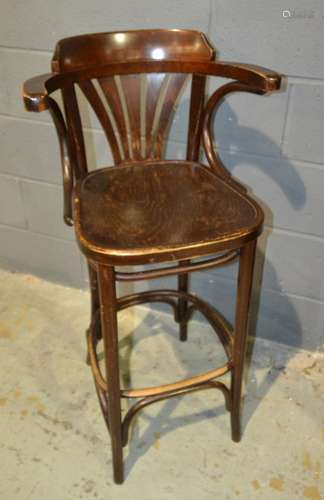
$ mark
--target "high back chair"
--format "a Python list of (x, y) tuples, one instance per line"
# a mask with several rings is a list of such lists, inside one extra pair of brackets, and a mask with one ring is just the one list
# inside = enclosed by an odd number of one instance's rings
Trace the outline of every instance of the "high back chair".
[[(111, 436), (115, 483), (123, 482), (122, 448), (127, 444), (130, 421), (140, 409), (155, 402), (206, 388), (215, 388), (222, 391), (231, 418), (232, 440), (240, 441), (240, 409), (243, 369), (256, 242), (262, 230), (263, 211), (225, 168), (213, 144), (212, 130), (213, 116), (225, 95), (238, 91), (263, 94), (280, 89), (280, 75), (264, 68), (242, 64), (215, 61), (214, 49), (202, 33), (186, 30), (142, 30), (76, 36), (58, 41), (52, 62), (52, 73), (25, 81), (23, 92), (25, 106), (30, 111), (49, 110), (54, 121), (61, 149), (64, 191), (64, 219), (67, 224), (74, 225), (77, 241), (88, 262), (91, 294), (91, 322), (87, 333), (88, 355), (101, 408)], [(206, 373), (159, 387), (122, 388), (120, 384), (118, 350), (117, 312), (130, 306), (150, 302), (165, 302), (173, 308), (175, 321), (179, 323), (181, 341), (187, 340), (187, 322), (195, 311), (200, 311), (210, 323), (221, 341), (227, 356), (226, 364)], [(233, 329), (213, 306), (188, 291), (188, 273), (200, 270), (207, 270), (229, 262), (239, 258), (239, 269), (235, 323)], [(76, 91), (78, 87), (92, 107), (106, 135), (114, 160), (114, 166), (88, 171), (82, 125)], [(164, 148), (175, 103), (189, 77), (191, 82), (186, 161), (164, 160)], [(178, 290), (154, 290), (116, 298), (116, 282), (147, 280), (172, 275), (178, 275)], [(206, 76), (227, 78), (231, 80), (215, 91), (205, 104)], [(100, 368), (97, 353), (97, 343), (102, 337), (104, 345), (105, 377)], [(136, 399), (123, 420), (121, 414), (121, 398)], [(64, 106), (64, 112), (50, 94), (57, 90), (61, 90)], [(116, 266), (142, 266), (147, 264), (158, 264), (139, 270), (117, 270)], [(230, 387), (216, 379), (229, 372), (231, 377)], [(205, 166), (199, 161), (202, 145), (208, 162)]]

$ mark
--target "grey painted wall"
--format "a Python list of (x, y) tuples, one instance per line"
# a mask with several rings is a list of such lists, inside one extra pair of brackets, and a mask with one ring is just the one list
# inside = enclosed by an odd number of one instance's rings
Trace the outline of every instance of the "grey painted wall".
[[(86, 287), (86, 270), (73, 239), (73, 231), (63, 226), (61, 204), (62, 199), (58, 148), (54, 129), (47, 114), (30, 114), (24, 111), (20, 95), (21, 84), (26, 78), (49, 71), (51, 52), (58, 38), (79, 33), (148, 27), (173, 27), (198, 29), (207, 33), (217, 49), (219, 58), (261, 64), (289, 75), (288, 92), (266, 97), (238, 94), (228, 97), (220, 109), (216, 125), (217, 140), (223, 159), (236, 176), (250, 186), (251, 191), (263, 204), (266, 214), (266, 230), (260, 241), (256, 279), (256, 285), (260, 286), (260, 300), (255, 299), (254, 312), (259, 309), (257, 334), (280, 342), (313, 349), (321, 348), (324, 340), (324, 119), (324, 6), (322, 0), (310, 0), (301, 6), (299, 1), (259, 0), (210, 0), (117, 0), (60, 0), (56, 2), (3, 0), (1, 7), (0, 30), (0, 58), (1, 64), (0, 97), (0, 265), (9, 269), (29, 272), (76, 287)], [(236, 266), (230, 266), (224, 269), (197, 275), (192, 278), (192, 288), (217, 303), (229, 318), (233, 317)], [(96, 122), (85, 108), (86, 136), (90, 163), (98, 166), (111, 163), (110, 154)], [(185, 92), (172, 129), (168, 155), (181, 158), (184, 154), (186, 104), (188, 96)]]

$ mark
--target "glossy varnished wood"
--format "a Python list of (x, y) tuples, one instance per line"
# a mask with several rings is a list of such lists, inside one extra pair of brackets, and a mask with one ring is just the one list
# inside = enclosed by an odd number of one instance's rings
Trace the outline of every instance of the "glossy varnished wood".
[[(111, 436), (114, 477), (116, 483), (123, 482), (122, 448), (127, 443), (131, 421), (139, 410), (155, 402), (204, 389), (215, 388), (223, 392), (227, 409), (231, 414), (232, 439), (237, 442), (241, 439), (240, 419), (243, 366), (245, 353), (256, 241), (262, 229), (263, 213), (258, 204), (248, 195), (245, 187), (234, 178), (223, 163), (216, 149), (213, 134), (214, 116), (224, 98), (232, 92), (246, 92), (260, 95), (280, 89), (281, 75), (266, 68), (234, 62), (215, 61), (215, 51), (203, 34), (195, 30), (143, 30), (82, 35), (58, 41), (52, 61), (52, 72), (28, 80), (23, 86), (23, 98), (27, 110), (37, 112), (49, 110), (54, 121), (61, 149), (64, 195), (64, 219), (67, 224), (74, 225), (79, 246), (88, 259), (91, 296), (91, 320), (87, 335), (88, 355), (102, 412)], [(128, 307), (148, 302), (162, 302), (171, 307), (180, 330), (180, 340), (187, 340), (187, 323), (197, 310), (207, 319), (224, 347), (228, 363), (205, 373), (158, 387), (120, 388), (117, 312)], [(234, 329), (213, 306), (189, 292), (189, 272), (205, 270), (231, 261), (239, 256), (238, 291)], [(115, 165), (89, 173), (86, 155), (81, 116), (77, 97), (80, 89), (95, 112), (107, 138)], [(186, 161), (164, 160), (165, 146), (176, 103), (186, 85), (190, 86), (190, 96)], [(116, 298), (116, 281), (134, 281), (178, 275), (177, 290), (154, 290)], [(232, 80), (216, 90), (205, 103), (206, 77), (220, 77)], [(97, 353), (97, 344), (102, 337), (104, 345), (105, 375), (101, 370)], [(115, 266), (159, 264), (150, 269), (115, 271)], [(137, 399), (122, 419), (121, 398)], [(60, 109), (52, 94), (59, 90), (63, 96), (64, 112)], [(215, 379), (228, 372), (231, 374), (231, 387)], [(200, 164), (201, 145), (209, 166)]]
[(52, 61), (52, 69), (56, 72), (73, 71), (91, 67), (97, 67), (111, 61), (119, 61), (166, 60), (170, 59), (177, 60), (212, 60), (215, 55), (215, 51), (204, 34), (195, 30), (165, 29), (132, 30), (125, 32), (116, 32), (96, 33), (71, 37), (60, 40), (56, 46)]
[(139, 264), (181, 259), (187, 256), (196, 257), (223, 250), (225, 242), (226, 247), (238, 247), (240, 243), (256, 237), (262, 228), (263, 213), (256, 203), (224, 182), (208, 168), (194, 162), (158, 162), (154, 161), (95, 171), (87, 176), (81, 184), (76, 198), (75, 213), (75, 224), (79, 243), (83, 251), (91, 258), (99, 258), (109, 264), (119, 265), (125, 263)]

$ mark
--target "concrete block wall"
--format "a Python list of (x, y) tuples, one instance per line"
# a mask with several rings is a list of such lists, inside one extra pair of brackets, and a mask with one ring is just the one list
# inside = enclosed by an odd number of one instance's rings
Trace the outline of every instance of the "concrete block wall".
[[(219, 110), (215, 126), (215, 137), (224, 162), (234, 174), (250, 187), (251, 193), (261, 201), (266, 213), (266, 228), (259, 245), (256, 284), (260, 291), (259, 299), (255, 298), (254, 313), (258, 311), (257, 334), (284, 343), (311, 349), (321, 349), (324, 341), (324, 115), (324, 5), (321, 0), (310, 0), (302, 6), (297, 0), (289, 0), (283, 5), (281, 1), (196, 0), (111, 0), (42, 2), (35, 0), (23, 3), (16, 0), (3, 0), (0, 24), (0, 267), (28, 272), (75, 287), (86, 287), (86, 269), (73, 238), (73, 231), (63, 225), (60, 163), (55, 131), (47, 113), (33, 114), (25, 112), (20, 95), (21, 85), (26, 78), (48, 71), (55, 42), (62, 37), (80, 33), (126, 29), (161, 27), (193, 28), (206, 32), (217, 49), (219, 58), (259, 64), (287, 74), (289, 84), (286, 92), (265, 97), (237, 94), (228, 97)], [(229, 266), (224, 269), (193, 275), (192, 288), (220, 306), (229, 320), (233, 318), (235, 290), (236, 266)], [(101, 166), (111, 163), (111, 157), (96, 121), (86, 118), (86, 139), (90, 164)], [(185, 123), (188, 97), (186, 93), (172, 128), (168, 156), (182, 158), (185, 150)]]

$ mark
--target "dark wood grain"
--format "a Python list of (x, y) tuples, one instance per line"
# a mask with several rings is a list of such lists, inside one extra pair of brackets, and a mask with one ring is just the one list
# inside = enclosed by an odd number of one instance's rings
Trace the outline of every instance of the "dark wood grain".
[(167, 162), (148, 161), (146, 162), (99, 170), (89, 174), (81, 184), (75, 211), (75, 224), (78, 237), (82, 250), (91, 256), (110, 264), (119, 265), (124, 263), (141, 264), (148, 262), (156, 262), (185, 258), (189, 253), (193, 258), (223, 250), (223, 243), (227, 246), (239, 246), (240, 242), (255, 238), (261, 229), (263, 220), (262, 211), (254, 201), (230, 187), (209, 169), (196, 163), (171, 161)]

